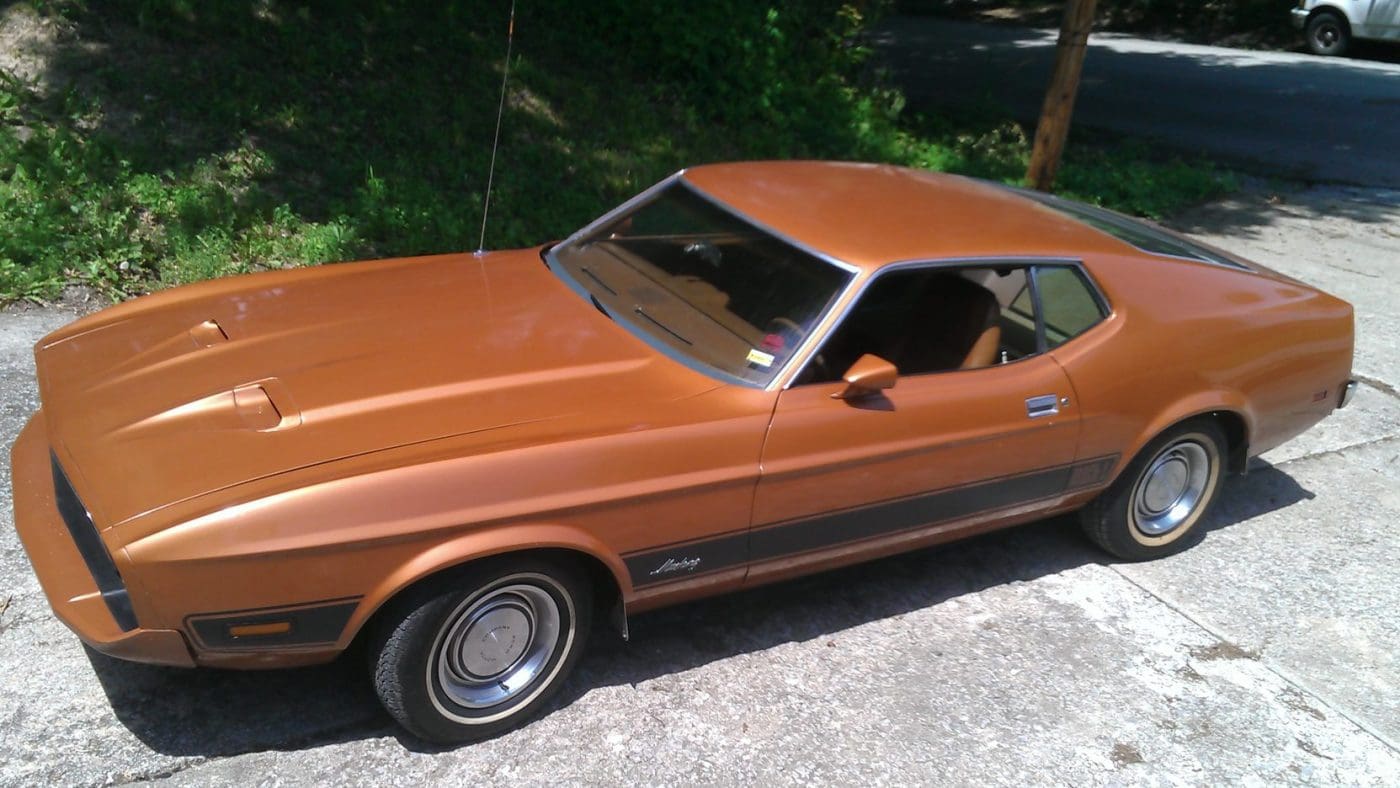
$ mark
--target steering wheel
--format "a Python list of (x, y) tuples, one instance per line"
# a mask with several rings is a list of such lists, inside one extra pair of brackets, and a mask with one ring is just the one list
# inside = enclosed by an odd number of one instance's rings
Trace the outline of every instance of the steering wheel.
[(717, 246), (710, 242), (701, 240), (702, 241), (693, 241), (685, 246), (682, 251), (686, 254), (697, 256), (707, 263), (713, 266), (720, 266), (723, 256), (721, 251)]

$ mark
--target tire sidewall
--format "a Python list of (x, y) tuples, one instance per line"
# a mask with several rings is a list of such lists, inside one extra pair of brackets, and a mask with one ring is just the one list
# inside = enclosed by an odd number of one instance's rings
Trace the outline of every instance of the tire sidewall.
[[(1198, 541), (1203, 536), (1199, 525), (1213, 507), (1224, 481), (1224, 462), (1226, 441), (1222, 430), (1214, 420), (1208, 417), (1188, 420), (1168, 429), (1144, 447), (1104, 494), (1101, 503), (1093, 507), (1094, 517), (1099, 521), (1093, 530), (1101, 546), (1116, 557), (1136, 561), (1164, 557), (1185, 549)], [(1139, 531), (1133, 521), (1133, 493), (1153, 460), (1166, 448), (1188, 438), (1202, 444), (1211, 460), (1210, 477), (1200, 502), (1187, 520), (1169, 532), (1154, 537)]]
[[(570, 568), (545, 562), (495, 563), (463, 574), (404, 604), (404, 611), (388, 629), (373, 657), (376, 688), (390, 713), (403, 725), (421, 738), (438, 743), (460, 743), (488, 738), (518, 726), (539, 712), (558, 690), (580, 656), (591, 625), (591, 596), (584, 580)], [(489, 709), (474, 709), (455, 703), (442, 687), (437, 677), (437, 650), (456, 616), (484, 595), (500, 587), (531, 582), (551, 595), (561, 616), (559, 641), (542, 670), (517, 697)]]
[[(573, 650), (576, 633), (576, 614), (571, 594), (557, 581), (548, 575), (536, 572), (513, 572), (490, 582), (474, 591), (459, 596), (457, 603), (449, 608), (447, 614), (437, 617), (433, 641), (427, 652), (424, 680), (429, 689), (428, 695), (438, 712), (455, 722), (465, 725), (485, 725), (512, 716), (516, 709), (524, 708), (549, 686), (562, 668), (565, 658)], [(552, 599), (560, 619), (560, 637), (538, 675), (515, 697), (499, 705), (485, 708), (473, 708), (459, 705), (442, 686), (437, 668), (439, 651), (444, 647), (446, 637), (459, 617), (472, 608), (477, 601), (497, 590), (515, 585), (530, 585), (545, 591)]]
[[(1216, 497), (1222, 478), (1223, 457), (1222, 450), (1223, 441), (1218, 430), (1212, 435), (1198, 425), (1194, 430), (1173, 430), (1140, 454), (1135, 462), (1137, 466), (1120, 504), (1124, 507), (1121, 512), (1127, 526), (1126, 535), (1143, 548), (1156, 551), (1166, 547), (1177, 541), (1194, 537), (1198, 523), (1208, 511)], [(1200, 502), (1185, 521), (1165, 533), (1154, 536), (1142, 531), (1135, 523), (1134, 493), (1141, 484), (1153, 460), (1168, 448), (1189, 441), (1200, 445), (1206, 452), (1210, 460), (1209, 476)]]
[[(1346, 21), (1333, 12), (1320, 12), (1308, 21), (1305, 32), (1306, 42), (1310, 51), (1321, 56), (1340, 56), (1345, 52), (1348, 46), (1350, 36)], [(1338, 37), (1336, 41), (1329, 46), (1322, 44), (1317, 37), (1322, 27), (1331, 25), (1337, 29)]]

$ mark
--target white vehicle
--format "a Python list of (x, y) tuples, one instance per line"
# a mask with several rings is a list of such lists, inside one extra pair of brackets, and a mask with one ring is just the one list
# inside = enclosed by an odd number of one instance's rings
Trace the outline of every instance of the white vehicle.
[(1308, 49), (1317, 55), (1343, 55), (1348, 48), (1352, 39), (1400, 40), (1400, 0), (1298, 0), (1296, 7), (1291, 11), (1293, 26), (1304, 31)]

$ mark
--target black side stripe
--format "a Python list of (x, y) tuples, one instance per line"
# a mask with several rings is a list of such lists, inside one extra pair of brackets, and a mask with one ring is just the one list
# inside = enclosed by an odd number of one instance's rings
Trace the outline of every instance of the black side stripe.
[[(669, 581), (680, 580), (740, 566), (747, 562), (750, 532), (746, 530), (685, 544), (674, 545), (624, 557), (624, 561), (635, 589)], [(690, 562), (699, 559), (687, 568), (674, 567), (667, 561)]]
[(1045, 499), (1103, 483), (1117, 462), (1118, 454), (1026, 473), (765, 526), (756, 529), (634, 553), (624, 558), (635, 589), (735, 568), (746, 563), (768, 560), (934, 525), (980, 513)]

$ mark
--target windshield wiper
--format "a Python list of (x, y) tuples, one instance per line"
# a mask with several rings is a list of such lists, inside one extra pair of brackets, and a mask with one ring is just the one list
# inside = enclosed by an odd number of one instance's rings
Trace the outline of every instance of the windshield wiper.
[(580, 266), (580, 270), (610, 294), (616, 296), (617, 292), (598, 276), (589, 268), (585, 266)]
[(613, 319), (611, 315), (599, 299), (594, 295), (590, 293), (589, 297), (593, 305), (606, 317)]
[(638, 315), (670, 334), (678, 340), (687, 345), (693, 345), (693, 343), (689, 340), (647, 313), (640, 307), (640, 306), (636, 306), (633, 311)]

